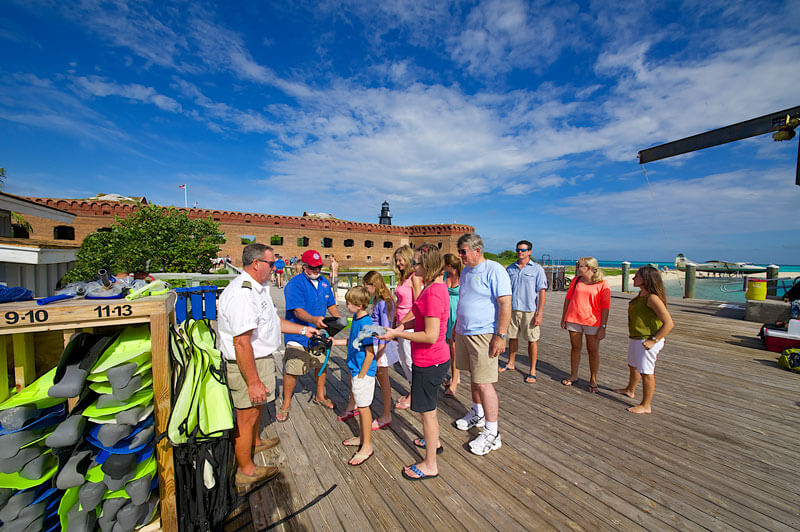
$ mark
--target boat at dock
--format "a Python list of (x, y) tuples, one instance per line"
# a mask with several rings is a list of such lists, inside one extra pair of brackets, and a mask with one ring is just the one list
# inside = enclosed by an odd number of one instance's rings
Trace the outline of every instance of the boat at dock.
[(753, 273), (766, 272), (767, 268), (747, 262), (736, 262), (713, 260), (700, 263), (689, 260), (683, 253), (679, 253), (676, 257), (675, 262), (675, 268), (682, 271), (685, 270), (686, 265), (694, 265), (697, 272), (726, 273)]

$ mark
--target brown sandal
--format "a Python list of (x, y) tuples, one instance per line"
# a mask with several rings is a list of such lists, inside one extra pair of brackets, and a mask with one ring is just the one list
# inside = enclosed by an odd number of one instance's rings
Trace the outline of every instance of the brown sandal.
[(289, 418), (289, 409), (284, 410), (281, 406), (276, 412), (276, 420), (281, 423), (287, 421)]

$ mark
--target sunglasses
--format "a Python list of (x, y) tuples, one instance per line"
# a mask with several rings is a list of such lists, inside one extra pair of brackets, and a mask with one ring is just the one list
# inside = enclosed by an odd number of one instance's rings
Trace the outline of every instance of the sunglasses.
[(466, 255), (467, 251), (468, 250), (462, 249), (458, 249), (457, 252), (460, 255)]
[(307, 266), (308, 269), (314, 271), (321, 271), (322, 267), (322, 265), (314, 267), (310, 266)]
[(518, 253), (531, 251), (529, 249), (519, 248), (517, 248), (516, 251)]
[(412, 260), (412, 266), (421, 266), (422, 264), (421, 262), (417, 262)]
[(268, 264), (273, 269), (276, 261), (269, 261), (262, 259), (256, 259), (257, 261), (262, 262)]

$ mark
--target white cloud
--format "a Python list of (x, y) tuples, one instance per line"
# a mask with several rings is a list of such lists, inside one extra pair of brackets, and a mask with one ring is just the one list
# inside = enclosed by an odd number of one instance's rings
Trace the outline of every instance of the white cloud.
[(660, 236), (662, 222), (673, 239), (711, 235), (721, 235), (762, 231), (770, 227), (785, 230), (800, 228), (800, 220), (797, 216), (797, 191), (794, 182), (794, 165), (754, 171), (750, 169), (711, 175), (705, 177), (685, 180), (674, 178), (664, 179), (627, 190), (609, 192), (595, 191), (564, 198), (560, 206), (551, 206), (547, 210), (552, 213), (596, 224), (599, 231), (604, 227), (617, 226), (637, 227), (644, 231), (654, 231)]
[(102, 97), (113, 96), (119, 96), (128, 99), (152, 104), (163, 110), (176, 113), (181, 112), (181, 105), (175, 100), (171, 98), (157, 93), (155, 89), (151, 87), (147, 87), (137, 84), (120, 84), (108, 81), (104, 78), (97, 76), (91, 76), (87, 77), (77, 77), (74, 81), (76, 86), (80, 89), (94, 96)]
[(476, 5), (468, 15), (465, 27), (457, 34), (447, 40), (448, 48), (452, 58), (472, 73), (490, 77), (518, 68), (539, 70), (549, 65), (560, 56), (565, 47), (571, 46), (578, 38), (575, 19), (579, 8), (570, 2), (541, 2), (531, 3), (521, 0), (487, 0)]

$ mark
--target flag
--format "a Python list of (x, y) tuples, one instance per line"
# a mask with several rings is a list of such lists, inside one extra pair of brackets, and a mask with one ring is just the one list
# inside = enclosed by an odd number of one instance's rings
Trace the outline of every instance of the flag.
[(186, 184), (182, 184), (184, 185), (179, 185), (178, 188), (180, 189), (184, 189), (186, 188)]

